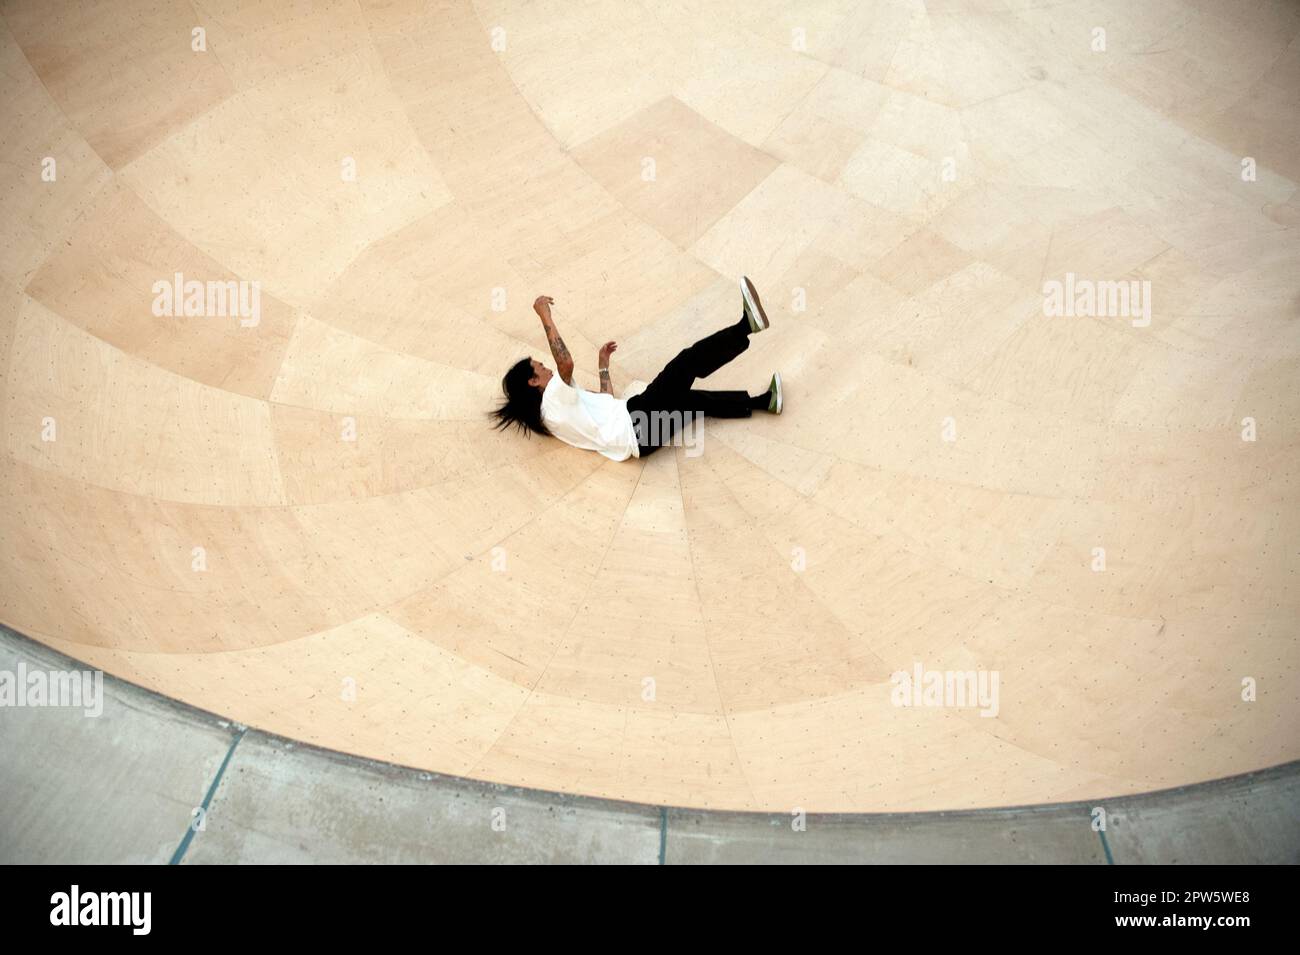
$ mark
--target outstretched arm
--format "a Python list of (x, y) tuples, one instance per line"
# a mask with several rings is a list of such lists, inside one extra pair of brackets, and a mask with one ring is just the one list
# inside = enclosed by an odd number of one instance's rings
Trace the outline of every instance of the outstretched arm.
[(551, 297), (542, 295), (535, 300), (533, 307), (541, 319), (553, 357), (557, 365), (557, 371), (562, 381), (571, 386), (574, 362), (551, 317), (551, 305), (554, 301)]
[(604, 344), (601, 348), (598, 355), (598, 364), (601, 392), (613, 395), (609, 366), (610, 356), (617, 347), (615, 342), (611, 341)]

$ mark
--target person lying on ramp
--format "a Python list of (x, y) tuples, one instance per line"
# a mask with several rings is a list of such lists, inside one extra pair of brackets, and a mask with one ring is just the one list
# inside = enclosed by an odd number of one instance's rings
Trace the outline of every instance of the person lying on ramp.
[(676, 354), (642, 392), (624, 400), (614, 396), (609, 371), (609, 359), (618, 346), (612, 341), (601, 346), (598, 358), (601, 392), (588, 392), (573, 381), (574, 362), (556, 328), (551, 313), (552, 297), (539, 295), (533, 306), (542, 322), (558, 372), (531, 358), (521, 359), (508, 370), (501, 382), (506, 401), (491, 413), (498, 430), (516, 426), (522, 431), (555, 437), (575, 447), (595, 451), (614, 461), (646, 456), (673, 441), (680, 428), (702, 417), (745, 418), (757, 410), (780, 415), (783, 407), (781, 374), (774, 374), (766, 391), (752, 396), (743, 391), (713, 391), (694, 388), (697, 379), (707, 377), (747, 350), (750, 336), (768, 328), (770, 324), (752, 280), (741, 277), (742, 314), (739, 321), (700, 340)]

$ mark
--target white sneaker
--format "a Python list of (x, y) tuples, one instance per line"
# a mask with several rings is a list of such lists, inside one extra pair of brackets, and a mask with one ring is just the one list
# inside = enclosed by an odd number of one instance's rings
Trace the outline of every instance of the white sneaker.
[(751, 333), (759, 332), (769, 327), (770, 323), (767, 317), (756, 289), (750, 279), (746, 276), (741, 276), (741, 287), (744, 311), (750, 325)]

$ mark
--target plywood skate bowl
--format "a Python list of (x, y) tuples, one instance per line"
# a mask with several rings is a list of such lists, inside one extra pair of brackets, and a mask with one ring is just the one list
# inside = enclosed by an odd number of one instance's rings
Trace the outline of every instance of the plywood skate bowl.
[[(1300, 8), (1285, 2), (1040, 3), (1029, 0), (705, 4), (446, 2), (91, 4), (3, 3), (4, 469), (2, 621), (80, 661), (251, 726), (364, 757), (501, 783), (669, 805), (772, 811), (913, 811), (1089, 799), (1183, 785), (1296, 759), (1300, 397)], [(492, 432), (486, 421), (508, 364), (528, 354), (552, 363), (531, 300), (547, 292), (584, 386), (594, 389), (598, 345), (616, 339), (615, 390), (649, 379), (679, 348), (738, 317), (740, 273), (762, 289), (774, 324), (705, 386), (758, 388), (783, 371), (786, 413), (707, 424), (702, 444), (618, 464), (548, 439)], [(259, 283), (257, 324), (227, 315), (156, 315), (154, 282)], [(896, 705), (894, 673), (997, 673), (998, 707)], [(1044, 283), (1067, 279), (1149, 288), (1150, 315), (1045, 315)]]

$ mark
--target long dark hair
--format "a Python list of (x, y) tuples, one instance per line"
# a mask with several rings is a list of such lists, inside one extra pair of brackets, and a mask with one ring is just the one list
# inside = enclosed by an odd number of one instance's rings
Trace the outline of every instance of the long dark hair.
[(513, 425), (526, 433), (531, 432), (546, 436), (551, 435), (542, 420), (541, 409), (542, 392), (529, 383), (534, 376), (530, 358), (524, 358), (512, 366), (502, 379), (502, 391), (506, 398), (504, 403), (489, 414), (495, 421), (493, 428), (504, 431)]

